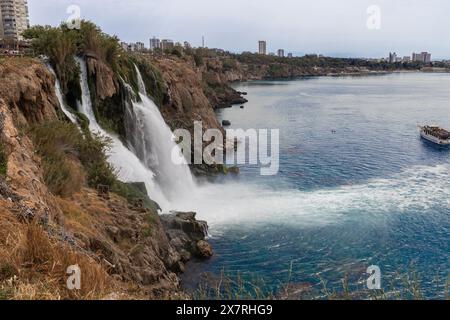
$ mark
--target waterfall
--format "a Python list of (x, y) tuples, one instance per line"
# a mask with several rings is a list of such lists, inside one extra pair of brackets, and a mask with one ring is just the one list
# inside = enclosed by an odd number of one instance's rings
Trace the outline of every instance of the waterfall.
[[(145, 86), (139, 69), (135, 65), (138, 81), (139, 93), (141, 101), (132, 101), (133, 109), (128, 112), (129, 118), (127, 122), (129, 140), (137, 155), (143, 163), (155, 173), (158, 184), (166, 196), (172, 203), (176, 203), (190, 197), (196, 186), (188, 165), (174, 139), (173, 133), (165, 122), (156, 104), (147, 96)], [(175, 162), (172, 159), (173, 150), (176, 157)]]
[(81, 72), (80, 83), (82, 94), (82, 100), (79, 106), (79, 112), (83, 113), (89, 120), (89, 127), (91, 132), (100, 134), (109, 138), (112, 142), (111, 148), (108, 153), (108, 159), (118, 173), (118, 177), (121, 181), (128, 182), (144, 182), (148, 191), (150, 197), (160, 205), (162, 209), (167, 209), (169, 204), (166, 198), (159, 187), (155, 182), (155, 176), (151, 170), (142, 163), (136, 155), (126, 147), (118, 137), (103, 130), (97, 121), (94, 113), (89, 89), (87, 67), (84, 59), (77, 57), (76, 59), (80, 67)]
[(56, 95), (62, 111), (72, 123), (76, 124), (78, 123), (76, 117), (69, 110), (64, 101), (60, 83), (58, 78), (54, 70), (50, 64), (46, 62), (46, 65), (49, 71), (54, 75), (55, 79), (55, 93)]
[(139, 92), (142, 96), (143, 95), (147, 96), (146, 87), (143, 80), (142, 75), (140, 72), (139, 68), (135, 65), (134, 65), (136, 72), (138, 82), (138, 86)]

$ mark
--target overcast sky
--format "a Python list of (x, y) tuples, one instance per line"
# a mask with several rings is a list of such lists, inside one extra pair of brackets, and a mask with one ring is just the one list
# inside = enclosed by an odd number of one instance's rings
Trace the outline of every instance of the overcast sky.
[[(257, 40), (267, 40), (269, 51), (273, 52), (282, 47), (288, 52), (305, 53), (318, 53), (339, 56), (374, 57), (383, 57), (388, 55), (389, 51), (396, 51), (400, 56), (409, 55), (414, 51), (430, 51), (434, 58), (450, 58), (450, 1), (446, 0), (274, 0), (65, 0), (28, 0), (31, 23), (56, 25), (68, 18), (67, 9), (72, 4), (80, 6), (82, 18), (94, 21), (107, 33), (116, 35), (124, 41), (130, 42), (141, 41), (148, 45), (148, 39), (153, 36), (181, 41), (187, 40), (195, 46), (201, 45), (201, 37), (205, 36), (207, 46), (226, 49), (234, 52), (247, 51), (257, 51)], [(380, 29), (373, 29), (376, 25), (376, 12), (371, 15), (367, 13), (368, 8), (376, 4), (380, 10)], [(372, 17), (371, 22), (372, 30), (367, 25), (368, 19)]]

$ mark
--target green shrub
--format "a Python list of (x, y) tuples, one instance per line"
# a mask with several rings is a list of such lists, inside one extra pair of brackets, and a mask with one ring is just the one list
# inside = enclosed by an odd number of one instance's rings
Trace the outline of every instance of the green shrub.
[(178, 58), (182, 58), (183, 57), (183, 53), (182, 48), (176, 47), (172, 49), (171, 54), (177, 56)]
[(197, 67), (203, 66), (204, 65), (204, 61), (202, 55), (198, 53), (197, 53), (195, 54), (194, 55), (194, 60)]
[(75, 125), (58, 121), (35, 126), (31, 129), (31, 135), (35, 145), (37, 153), (41, 156), (44, 173), (44, 179), (47, 186), (53, 194), (63, 196), (68, 196), (80, 190), (84, 181), (84, 174), (82, 168), (76, 160), (77, 152), (77, 147), (80, 137), (80, 133)]
[(149, 198), (146, 187), (144, 183), (125, 183), (118, 180), (113, 186), (112, 191), (126, 199), (130, 203), (132, 203), (138, 199), (142, 199), (144, 203), (145, 208), (149, 209), (154, 212), (156, 212), (161, 209), (158, 204)]
[(161, 107), (163, 105), (165, 96), (167, 95), (163, 79), (163, 76), (160, 70), (153, 65), (147, 61), (142, 62), (141, 60), (136, 63), (140, 71), (148, 94), (154, 101), (157, 105)]
[(60, 27), (42, 26), (35, 26), (25, 31), (23, 35), (27, 39), (32, 40), (32, 48), (35, 54), (40, 54), (48, 56), (51, 64), (55, 69), (57, 76), (61, 83), (62, 91), (66, 96), (68, 104), (76, 110), (76, 101), (81, 99), (81, 90), (79, 84), (79, 69), (77, 64), (73, 58), (78, 54), (91, 54), (109, 65), (112, 69), (116, 71), (120, 52), (120, 48), (118, 42), (118, 38), (104, 33), (94, 23), (87, 21), (81, 21), (81, 29), (69, 29), (63, 23)]
[(87, 173), (88, 185), (91, 187), (96, 188), (99, 184), (112, 186), (116, 182), (117, 178), (115, 170), (109, 162), (106, 154), (110, 148), (111, 142), (109, 138), (96, 134), (91, 135), (87, 135), (78, 146), (79, 152), (79, 159), (85, 168)]
[(62, 90), (65, 94), (69, 94), (68, 102), (73, 102), (71, 95), (76, 94), (78, 99), (81, 97), (79, 86), (79, 70), (74, 58), (78, 51), (77, 44), (79, 40), (77, 31), (64, 28), (56, 28), (49, 26), (35, 26), (27, 30), (23, 34), (26, 39), (32, 39), (32, 48), (36, 54), (42, 54), (48, 56), (53, 67), (61, 83)]
[(233, 70), (237, 68), (237, 63), (235, 59), (226, 58), (223, 62), (223, 67), (224, 71), (229, 71)]
[(78, 31), (78, 35), (81, 40), (81, 44), (79, 48), (82, 52), (94, 54), (99, 59), (110, 65), (113, 70), (117, 70), (117, 64), (120, 52), (119, 39), (114, 36), (110, 36), (107, 34), (102, 32), (100, 28), (93, 23), (89, 21), (82, 21), (80, 30)]
[(91, 136), (85, 129), (84, 136), (74, 124), (60, 121), (54, 121), (34, 126), (31, 130), (31, 136), (35, 144), (37, 153), (41, 156), (43, 163), (44, 175), (44, 179), (51, 192), (57, 195), (64, 196), (68, 196), (80, 190), (84, 183), (86, 176), (88, 185), (95, 188), (99, 184), (111, 185), (115, 183), (116, 179), (115, 172), (107, 160), (106, 152), (110, 142), (106, 139), (97, 135)]
[(139, 92), (138, 85), (138, 81), (136, 73), (134, 68), (134, 64), (136, 63), (135, 59), (132, 58), (127, 55), (124, 55), (120, 57), (118, 64), (118, 68), (117, 72), (122, 79), (132, 87), (136, 94), (137, 93)]

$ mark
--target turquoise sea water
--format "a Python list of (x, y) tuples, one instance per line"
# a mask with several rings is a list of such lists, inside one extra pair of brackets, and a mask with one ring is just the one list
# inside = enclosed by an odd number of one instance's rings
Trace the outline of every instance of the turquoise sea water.
[(241, 166), (241, 174), (237, 177), (230, 176), (215, 181), (208, 210), (199, 210), (199, 216), (211, 224), (211, 241), (216, 253), (215, 257), (206, 263), (191, 263), (185, 277), (195, 282), (198, 274), (205, 272), (218, 273), (223, 269), (232, 274), (238, 271), (246, 275), (263, 278), (274, 288), (286, 280), (292, 263), (292, 282), (320, 286), (319, 276), (328, 281), (329, 285), (338, 287), (345, 274), (355, 281), (363, 279), (368, 265), (377, 265), (381, 268), (383, 287), (387, 289), (390, 282), (397, 277), (395, 273), (418, 272), (426, 298), (444, 298), (445, 283), (450, 272), (450, 150), (438, 148), (420, 139), (416, 124), (435, 123), (450, 129), (450, 75), (413, 73), (378, 76), (333, 78), (325, 77), (286, 81), (264, 81), (239, 84), (237, 90), (248, 92), (249, 101), (242, 110), (238, 106), (222, 110), (218, 116), (231, 121), (231, 128), (280, 129), (280, 170), (277, 176), (263, 177), (257, 166)]

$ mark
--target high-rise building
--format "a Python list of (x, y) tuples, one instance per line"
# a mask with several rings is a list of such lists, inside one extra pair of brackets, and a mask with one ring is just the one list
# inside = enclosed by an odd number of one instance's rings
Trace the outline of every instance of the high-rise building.
[(151, 38), (153, 39), (150, 39), (150, 44), (149, 49), (151, 50), (160, 49), (161, 47), (161, 43), (160, 39), (159, 39), (155, 37)]
[(389, 53), (389, 63), (396, 63), (397, 61), (397, 55), (394, 51), (394, 53)]
[(137, 42), (133, 45), (135, 46), (135, 51), (140, 51), (140, 52), (145, 50), (145, 44), (141, 42)]
[(292, 53), (288, 53), (288, 58), (293, 58), (293, 54)]
[(259, 54), (264, 55), (268, 54), (267, 53), (267, 45), (266, 41), (259, 41)]
[(421, 53), (413, 53), (412, 56), (412, 60), (415, 62), (430, 63), (431, 61), (431, 54), (427, 52), (423, 52)]
[(0, 39), (4, 39), (23, 40), (22, 33), (29, 27), (28, 12), (28, 7), (27, 0), (0, 0)]
[(278, 52), (278, 57), (284, 57), (285, 56), (285, 52), (284, 49), (279, 49)]
[(163, 39), (161, 42), (161, 49), (164, 50), (170, 50), (174, 48), (174, 42), (171, 40), (167, 39)]

